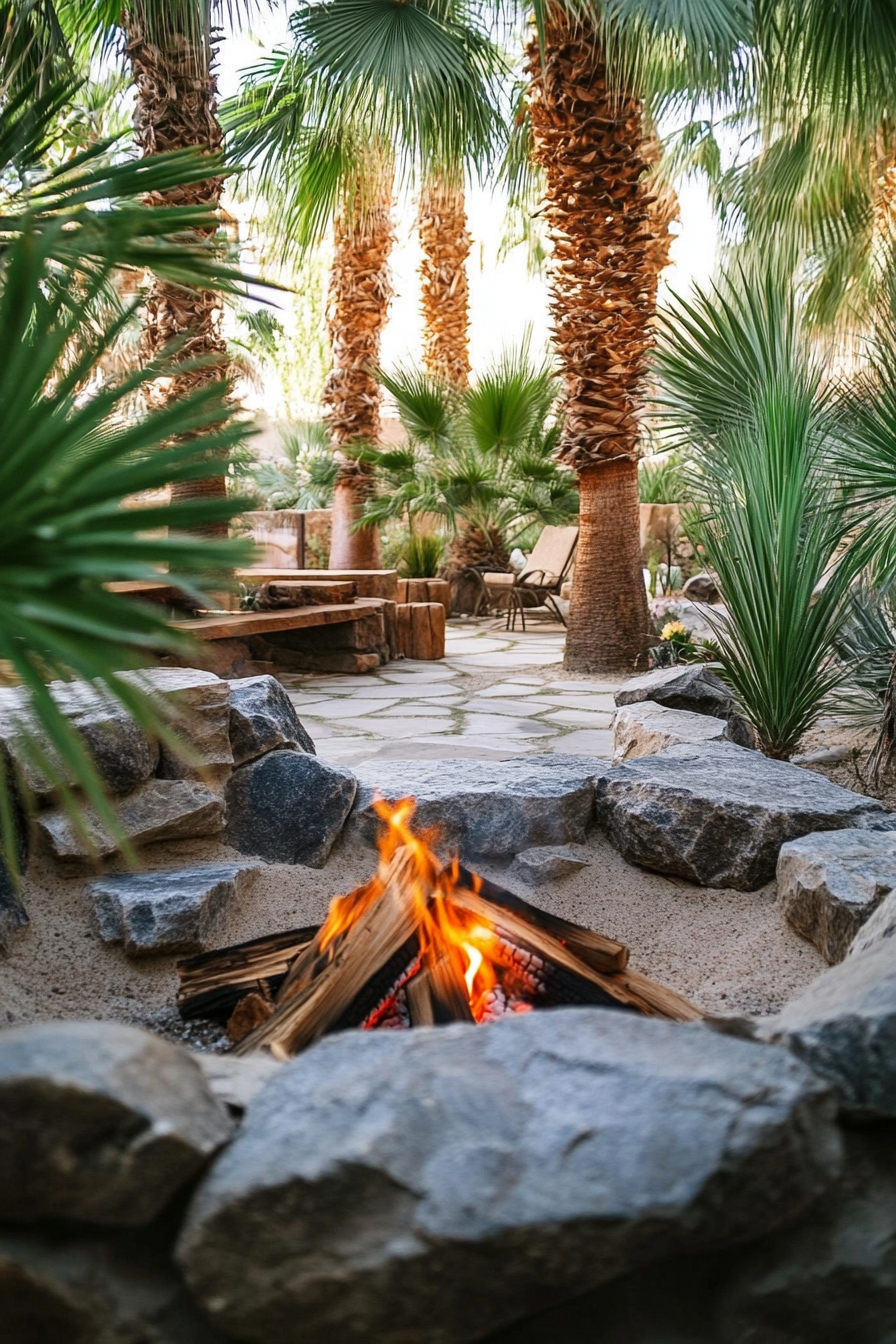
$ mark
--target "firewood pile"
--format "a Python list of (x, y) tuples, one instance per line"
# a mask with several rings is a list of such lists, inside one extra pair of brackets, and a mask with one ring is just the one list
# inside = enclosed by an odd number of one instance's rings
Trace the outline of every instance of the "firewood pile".
[(324, 925), (263, 937), (234, 947), (187, 958), (178, 964), (180, 983), (177, 1002), (183, 1018), (207, 1017), (225, 1021), (236, 1054), (266, 1049), (281, 1060), (294, 1056), (325, 1034), (346, 1029), (383, 1030), (438, 1025), (456, 1021), (487, 1023), (504, 1015), (564, 1005), (601, 1006), (679, 1021), (696, 1020), (701, 1012), (678, 993), (630, 968), (626, 945), (554, 916), (454, 862), (443, 866), (425, 839), (412, 832), (413, 799), (377, 807), (387, 827), (378, 871), (369, 883), (333, 901)]

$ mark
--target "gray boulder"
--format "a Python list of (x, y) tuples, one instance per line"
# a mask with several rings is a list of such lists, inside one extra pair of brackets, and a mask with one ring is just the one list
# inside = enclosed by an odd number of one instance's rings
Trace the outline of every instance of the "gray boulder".
[(782, 846), (777, 865), (777, 888), (779, 908), (790, 926), (814, 944), (830, 964), (841, 961), (864, 923), (896, 885), (896, 833), (871, 831), (866, 829), (847, 829), (801, 837)]
[(507, 871), (508, 881), (521, 881), (529, 885), (537, 885), (558, 879), (589, 865), (591, 861), (586, 852), (573, 845), (535, 846), (517, 854)]
[(655, 670), (630, 679), (616, 692), (614, 697), (617, 707), (649, 701), (670, 708), (727, 720), (732, 709), (733, 695), (729, 687), (703, 664), (690, 664)]
[(235, 864), (222, 864), (149, 873), (128, 873), (108, 876), (92, 883), (88, 890), (93, 926), (105, 942), (122, 943), (127, 955), (133, 957), (176, 952), (197, 951), (207, 947), (215, 924), (227, 905), (236, 895), (239, 879), (248, 870)]
[(258, 856), (268, 861), (322, 867), (351, 810), (357, 788), (355, 776), (348, 769), (324, 762), (316, 756), (291, 750), (276, 750), (236, 769), (226, 787), (227, 823), (227, 842), (243, 853)]
[(233, 764), (230, 736), (229, 684), (213, 673), (191, 668), (159, 667), (118, 674), (160, 700), (181, 745), (180, 751), (163, 742), (161, 749), (158, 775), (167, 779), (226, 778)]
[(721, 596), (715, 576), (708, 572), (702, 571), (691, 576), (685, 583), (682, 590), (683, 597), (692, 601), (711, 604), (717, 602)]
[[(117, 794), (127, 793), (151, 777), (159, 762), (159, 745), (147, 737), (120, 702), (87, 682), (54, 681), (48, 687), (58, 707), (77, 730), (103, 782), (110, 791)], [(0, 693), (0, 738), (30, 789), (40, 798), (51, 798), (56, 787), (44, 773), (35, 757), (35, 750), (47, 756), (67, 787), (71, 787), (75, 781), (29, 710), (27, 697), (20, 688), (1, 688)]]
[(223, 1106), (211, 1093), (198, 1066), (183, 1049), (136, 1028), (109, 1022), (54, 1022), (0, 1032), (0, 1220), (33, 1222), (50, 1216), (118, 1226), (137, 1226), (149, 1222), (231, 1134), (231, 1123)]
[(612, 842), (628, 861), (657, 871), (674, 874), (706, 886), (754, 890), (773, 878), (781, 844), (810, 832), (884, 823), (887, 816), (878, 802), (830, 783), (822, 776), (731, 744), (682, 745), (655, 756), (639, 758), (608, 770), (596, 780), (596, 811)]
[[(196, 781), (152, 779), (129, 796), (113, 802), (113, 809), (124, 832), (135, 847), (165, 840), (186, 839), (219, 835), (223, 827), (223, 807), (221, 799), (204, 785)], [(39, 814), (36, 822), (38, 834), (45, 848), (58, 861), (77, 868), (89, 868), (96, 859), (108, 858), (118, 852), (118, 844), (91, 809), (85, 807), (82, 817), (94, 847), (77, 831), (68, 816), (60, 809), (52, 809)]]
[(303, 726), (285, 689), (273, 676), (264, 675), (230, 681), (230, 722), (229, 729), (234, 765), (238, 766), (278, 748), (296, 749), (315, 755), (314, 743)]
[(222, 1344), (222, 1337), (212, 1329), (189, 1294), (159, 1239), (143, 1231), (85, 1229), (31, 1229), (8, 1226), (0, 1229), (0, 1315), (3, 1344)]
[(202, 1181), (188, 1213), (177, 1251), (188, 1282), (216, 1326), (245, 1340), (292, 1344), (300, 1320), (303, 1344), (376, 1340), (380, 1344), (460, 1344), (611, 1279), (640, 1262), (755, 1237), (792, 1218), (827, 1187), (839, 1167), (840, 1144), (827, 1088), (785, 1053), (682, 1026), (606, 1010), (580, 1009), (522, 1015), (484, 1028), (462, 1025), (403, 1033), (343, 1033), (328, 1038), (289, 1064), (250, 1102), (240, 1133)]
[(532, 847), (583, 841), (593, 815), (593, 779), (598, 763), (588, 758), (553, 754), (518, 758), (504, 762), (443, 759), (428, 761), (406, 760), (373, 760), (357, 766), (359, 789), (350, 824), (352, 834), (372, 844), (383, 826), (373, 808), (377, 795), (392, 803), (412, 795), (418, 803), (414, 822), (423, 827), (437, 827), (445, 846), (471, 856), (508, 857)]
[(648, 700), (618, 707), (613, 722), (614, 765), (628, 759), (657, 754), (672, 746), (684, 743), (699, 745), (709, 743), (730, 741), (727, 719), (668, 707)]
[(849, 957), (814, 980), (801, 995), (787, 1003), (777, 1016), (761, 1023), (762, 1038), (785, 1046), (835, 1087), (844, 1112), (862, 1119), (896, 1119), (896, 941), (888, 938), (863, 953)]
[(896, 1148), (893, 1131), (846, 1131), (846, 1161), (843, 1176), (799, 1227), (780, 1232), (739, 1254), (733, 1281), (723, 1295), (720, 1312), (721, 1338), (728, 1344), (887, 1344), (896, 1344)]
[(852, 956), (868, 950), (886, 940), (896, 937), (896, 891), (884, 898), (861, 928), (850, 946), (847, 955)]

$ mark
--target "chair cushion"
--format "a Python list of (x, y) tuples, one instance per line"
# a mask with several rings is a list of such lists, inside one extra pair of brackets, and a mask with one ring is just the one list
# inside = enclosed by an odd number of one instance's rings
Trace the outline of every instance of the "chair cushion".
[(486, 584), (490, 584), (512, 586), (515, 580), (516, 575), (512, 573), (496, 572), (487, 572), (482, 575), (483, 580)]

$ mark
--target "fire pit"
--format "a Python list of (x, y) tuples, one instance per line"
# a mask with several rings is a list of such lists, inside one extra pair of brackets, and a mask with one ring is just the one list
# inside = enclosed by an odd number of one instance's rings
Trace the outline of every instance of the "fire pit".
[(456, 859), (443, 866), (432, 847), (437, 838), (413, 831), (414, 800), (406, 799), (393, 806), (379, 802), (376, 809), (385, 826), (378, 872), (367, 884), (333, 901), (324, 925), (271, 936), (180, 961), (178, 1003), (183, 1018), (214, 1017), (225, 1022), (238, 1055), (266, 1048), (280, 1060), (292, 1057), (327, 1033), (348, 1029), (399, 1030), (462, 1021), (485, 1024), (506, 1015), (559, 1006), (596, 1005), (679, 1021), (698, 1019), (701, 1011), (678, 993), (629, 968), (627, 946), (552, 915), (464, 868)]

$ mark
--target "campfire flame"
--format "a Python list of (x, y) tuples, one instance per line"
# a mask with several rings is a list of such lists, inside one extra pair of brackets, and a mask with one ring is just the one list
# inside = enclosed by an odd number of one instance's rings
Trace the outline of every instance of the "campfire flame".
[[(387, 1024), (394, 1007), (392, 1000), (413, 975), (448, 959), (451, 980), (464, 987), (473, 1021), (482, 1022), (502, 1013), (528, 1011), (531, 1006), (522, 996), (533, 988), (513, 962), (513, 949), (504, 945), (498, 931), (479, 916), (472, 916), (451, 898), (460, 886), (460, 870), (456, 859), (444, 867), (432, 849), (438, 834), (416, 831), (412, 825), (416, 804), (410, 796), (392, 804), (378, 798), (373, 807), (385, 826), (379, 842), (380, 863), (377, 874), (369, 883), (348, 895), (334, 899), (319, 936), (321, 951), (333, 948), (384, 894), (387, 881), (394, 877), (393, 860), (400, 850), (407, 861), (403, 869), (404, 895), (412, 904), (420, 951), (412, 967), (400, 978), (390, 995), (363, 1024), (370, 1029)], [(480, 887), (479, 878), (473, 878), (474, 891)]]
[(328, 1032), (348, 1029), (387, 1030), (465, 1022), (486, 1023), (508, 1015), (545, 1007), (598, 1004), (679, 1020), (695, 1020), (701, 1013), (678, 994), (629, 968), (627, 946), (547, 912), (462, 868), (456, 858), (444, 867), (434, 852), (437, 835), (413, 829), (415, 801), (409, 797), (391, 805), (379, 799), (374, 806), (384, 825), (377, 873), (366, 885), (333, 901), (324, 925), (298, 944), (273, 998), (262, 977), (236, 1006), (227, 1028), (239, 1054), (267, 1048), (276, 1058), (289, 1059)]

